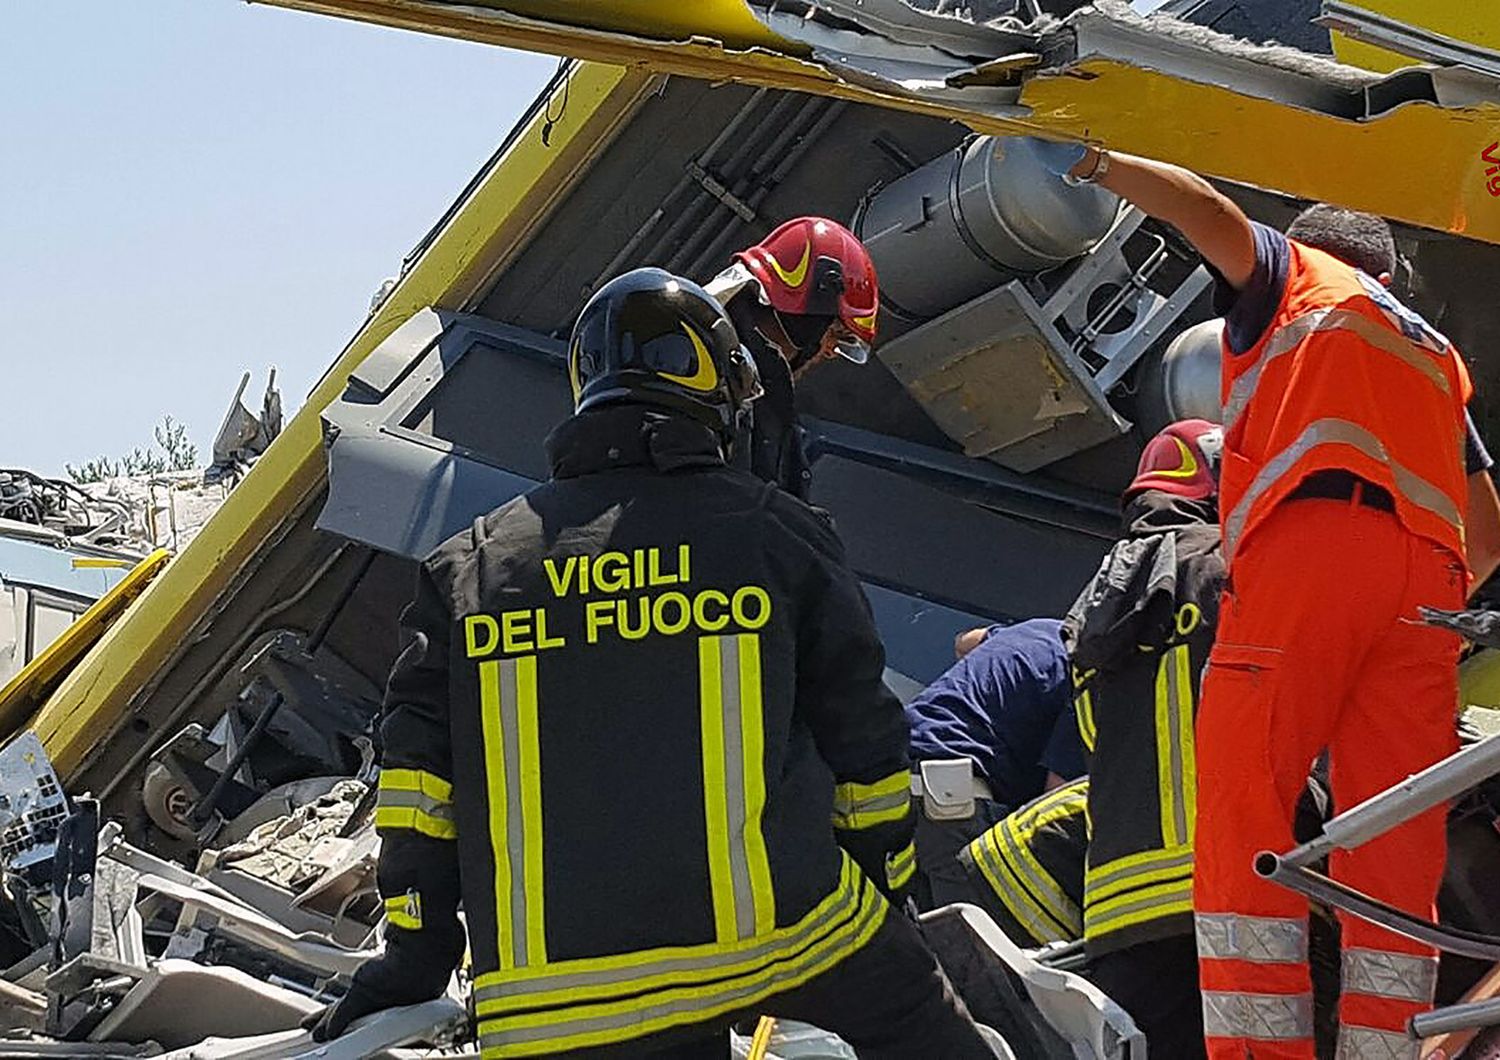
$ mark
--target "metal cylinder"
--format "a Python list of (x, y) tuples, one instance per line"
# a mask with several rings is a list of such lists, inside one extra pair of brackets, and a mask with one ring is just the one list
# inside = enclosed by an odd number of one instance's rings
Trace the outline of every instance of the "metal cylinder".
[(1500, 999), (1487, 999), (1479, 1001), (1457, 1004), (1417, 1015), (1411, 1018), (1410, 1031), (1414, 1037), (1426, 1038), (1468, 1029), (1485, 1027), (1500, 1024)]
[(1096, 185), (1069, 186), (1045, 168), (1031, 139), (1019, 137), (977, 137), (891, 183), (863, 202), (852, 226), (869, 249), (881, 281), (882, 301), (892, 310), (911, 319), (932, 319), (1016, 277), (1054, 267), (1085, 254), (1107, 234), (1119, 212), (1119, 199)]
[(1161, 379), (1162, 397), (1168, 422), (1196, 418), (1216, 423), (1221, 422), (1220, 379), (1224, 322), (1223, 318), (1214, 318), (1191, 326), (1174, 338), (1163, 354)]

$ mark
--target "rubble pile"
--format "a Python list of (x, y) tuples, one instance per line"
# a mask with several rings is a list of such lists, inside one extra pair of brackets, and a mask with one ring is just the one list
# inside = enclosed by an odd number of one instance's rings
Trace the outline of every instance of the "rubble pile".
[(123, 529), (129, 542), (145, 550), (162, 547), (178, 552), (195, 537), (228, 495), (228, 483), (205, 483), (203, 471), (195, 470), (142, 476), (118, 476), (82, 486), (83, 491), (99, 501), (123, 505), (129, 512), (128, 521)]
[(254, 828), (247, 837), (215, 853), (214, 864), (233, 868), (290, 889), (310, 883), (341, 862), (353, 845), (353, 841), (340, 835), (368, 788), (357, 780), (338, 781), (328, 793)]

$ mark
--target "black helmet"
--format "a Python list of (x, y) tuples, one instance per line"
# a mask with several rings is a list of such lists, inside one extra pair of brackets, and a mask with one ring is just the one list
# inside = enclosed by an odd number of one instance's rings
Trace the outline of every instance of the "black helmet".
[(727, 439), (737, 428), (744, 412), (762, 391), (752, 357), (742, 347), (730, 319), (719, 304), (697, 284), (657, 268), (639, 268), (609, 281), (587, 302), (574, 327), (568, 349), (568, 370), (577, 412), (614, 400), (656, 405), (682, 412), (699, 420)]

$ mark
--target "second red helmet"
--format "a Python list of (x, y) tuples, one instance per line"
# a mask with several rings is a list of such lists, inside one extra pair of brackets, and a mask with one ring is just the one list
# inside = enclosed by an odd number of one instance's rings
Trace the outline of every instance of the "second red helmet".
[(847, 333), (837, 345), (838, 353), (859, 364), (867, 360), (876, 331), (879, 301), (876, 271), (867, 250), (857, 237), (838, 222), (818, 217), (801, 217), (787, 221), (770, 233), (762, 242), (737, 253), (734, 257), (745, 265), (760, 284), (771, 307), (780, 314), (836, 317)]
[(1141, 455), (1136, 475), (1124, 495), (1126, 500), (1145, 490), (1157, 490), (1189, 499), (1202, 500), (1216, 496), (1218, 472), (1223, 446), (1223, 435), (1221, 426), (1201, 419), (1179, 421), (1167, 426), (1149, 441)]

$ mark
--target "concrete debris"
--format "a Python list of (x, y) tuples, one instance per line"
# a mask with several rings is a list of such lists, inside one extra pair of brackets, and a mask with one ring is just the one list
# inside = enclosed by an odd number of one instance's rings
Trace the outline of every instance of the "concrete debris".
[(119, 476), (84, 485), (80, 488), (91, 497), (123, 506), (129, 514), (121, 530), (126, 542), (144, 550), (162, 547), (178, 552), (195, 537), (228, 496), (228, 484), (204, 483), (204, 471), (193, 470), (144, 476)]

